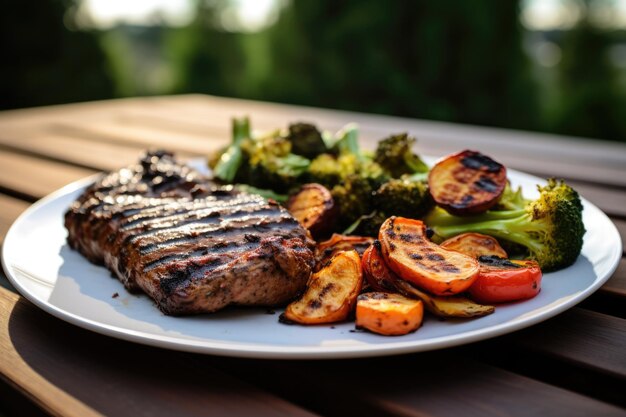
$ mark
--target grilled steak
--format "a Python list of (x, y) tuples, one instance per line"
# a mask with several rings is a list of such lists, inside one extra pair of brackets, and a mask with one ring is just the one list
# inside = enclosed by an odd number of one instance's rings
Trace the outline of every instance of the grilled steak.
[(218, 186), (208, 181), (195, 171), (176, 162), (170, 153), (156, 152), (147, 154), (138, 164), (104, 176), (85, 191), (72, 205), (65, 215), (65, 225), (68, 231), (68, 244), (92, 262), (107, 266), (129, 291), (144, 291), (153, 298), (164, 313), (177, 315), (212, 312), (231, 304), (244, 305), (271, 306), (287, 302), (304, 289), (314, 262), (310, 240), (306, 232), (290, 214), (276, 203), (255, 195), (235, 191), (229, 186)]

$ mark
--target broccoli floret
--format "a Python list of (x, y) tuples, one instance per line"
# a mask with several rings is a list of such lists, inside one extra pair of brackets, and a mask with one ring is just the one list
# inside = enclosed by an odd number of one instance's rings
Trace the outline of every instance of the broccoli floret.
[(279, 193), (286, 193), (292, 188), (298, 185), (298, 178), (306, 171), (310, 164), (309, 160), (301, 156), (291, 153), (291, 143), (285, 138), (275, 132), (266, 136), (254, 139), (247, 139), (242, 142), (240, 147), (247, 157), (248, 174), (241, 182), (260, 188), (272, 190)]
[(512, 210), (521, 209), (525, 207), (528, 202), (523, 196), (521, 187), (518, 187), (515, 192), (508, 181), (502, 195), (498, 203), (491, 210)]
[(378, 210), (390, 216), (393, 215), (410, 218), (420, 218), (432, 208), (434, 203), (430, 195), (426, 181), (412, 181), (408, 179), (391, 179), (380, 186), (374, 194), (374, 204)]
[(327, 150), (325, 143), (320, 132), (314, 125), (305, 123), (298, 123), (289, 125), (287, 137), (292, 146), (291, 151), (295, 154), (303, 156), (307, 158), (312, 159), (326, 152)]
[(398, 178), (405, 174), (425, 173), (429, 170), (428, 166), (421, 160), (419, 156), (412, 152), (412, 147), (417, 140), (405, 133), (391, 136), (379, 142), (374, 157), (374, 161), (380, 165), (391, 177)]
[(339, 216), (338, 223), (340, 228), (345, 228), (352, 224), (361, 216), (373, 211), (372, 201), (372, 197), (374, 190), (369, 180), (358, 175), (352, 175), (347, 177), (343, 183), (334, 186), (331, 191), (333, 199), (339, 210)]
[(500, 240), (523, 246), (527, 251), (527, 257), (536, 260), (544, 271), (558, 270), (574, 263), (581, 251), (585, 230), (582, 218), (583, 207), (578, 193), (562, 181), (550, 179), (547, 185), (538, 187), (540, 194), (539, 198), (533, 201), (527, 200), (524, 207), (510, 210), (490, 210), (479, 215), (462, 217), (451, 215), (439, 208), (432, 210), (425, 218), (426, 224), (434, 230), (437, 237), (446, 238), (467, 232), (476, 232), (490, 235)]
[(357, 174), (360, 169), (360, 164), (355, 156), (351, 154), (340, 155), (336, 157), (330, 154), (321, 154), (311, 162), (308, 170), (307, 181), (321, 184), (329, 188), (341, 183), (349, 176)]

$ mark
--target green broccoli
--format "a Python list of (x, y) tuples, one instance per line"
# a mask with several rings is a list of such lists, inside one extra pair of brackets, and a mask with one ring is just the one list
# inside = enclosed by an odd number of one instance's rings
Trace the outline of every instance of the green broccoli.
[(338, 184), (342, 183), (344, 179), (359, 172), (360, 168), (360, 164), (356, 156), (350, 154), (340, 155), (336, 157), (330, 154), (322, 154), (311, 161), (307, 175), (307, 181), (318, 183), (330, 188)]
[(229, 183), (233, 181), (237, 175), (237, 172), (244, 162), (244, 155), (241, 146), (245, 139), (251, 138), (249, 118), (245, 117), (244, 118), (232, 120), (232, 140), (231, 144), (226, 150), (220, 151), (219, 157), (212, 158), (214, 165), (212, 165), (214, 176), (219, 179)]
[[(581, 252), (585, 230), (582, 218), (583, 207), (578, 193), (562, 181), (550, 179), (547, 185), (538, 187), (540, 194), (537, 200), (526, 200), (524, 207), (507, 210), (490, 210), (481, 214), (463, 217), (451, 215), (440, 208), (433, 209), (424, 219), (427, 225), (434, 230), (436, 237), (447, 238), (466, 232), (476, 232), (490, 235), (500, 240), (523, 246), (527, 251), (527, 257), (536, 260), (544, 271), (554, 271), (573, 264)], [(514, 202), (511, 207), (516, 207), (520, 202)], [(510, 200), (516, 200), (520, 197), (514, 197)]]
[(404, 179), (392, 179), (386, 182), (379, 187), (374, 194), (374, 203), (377, 209), (389, 216), (394, 215), (404, 217), (417, 219), (424, 215), (433, 207), (434, 203), (428, 189), (428, 185), (426, 181), (413, 181)]
[(307, 171), (310, 162), (307, 158), (291, 153), (291, 143), (275, 131), (271, 134), (253, 139), (247, 139), (242, 142), (240, 147), (247, 157), (248, 172), (246, 178), (242, 178), (242, 182), (259, 188), (270, 189), (279, 193), (286, 193), (292, 188), (298, 185), (298, 178)]
[(373, 211), (372, 200), (372, 195), (375, 189), (367, 178), (362, 177), (359, 175), (351, 175), (346, 178), (342, 184), (335, 185), (331, 190), (332, 197), (339, 210), (339, 216), (338, 223), (340, 228), (346, 228), (363, 215)]
[(320, 155), (325, 153), (327, 149), (321, 133), (314, 125), (305, 123), (289, 124), (288, 133), (286, 137), (292, 145), (292, 153), (303, 156), (307, 158), (312, 159)]
[(374, 161), (379, 165), (393, 178), (398, 178), (403, 175), (428, 172), (429, 168), (412, 150), (414, 144), (416, 139), (404, 133), (391, 136), (380, 141), (374, 155)]

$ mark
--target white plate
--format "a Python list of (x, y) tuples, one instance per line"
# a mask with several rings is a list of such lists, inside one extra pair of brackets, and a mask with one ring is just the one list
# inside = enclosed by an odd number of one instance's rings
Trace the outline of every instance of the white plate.
[[(12, 283), (22, 295), (47, 312), (70, 323), (113, 337), (165, 348), (202, 353), (243, 357), (289, 359), (305, 358), (312, 359), (377, 356), (430, 350), (454, 346), (494, 337), (533, 325), (567, 310), (597, 290), (612, 274), (621, 258), (622, 250), (619, 234), (611, 221), (597, 207), (584, 200), (584, 222), (587, 229), (582, 254), (574, 265), (558, 272), (545, 274), (541, 293), (531, 300), (499, 306), (494, 314), (476, 319), (443, 321), (427, 316), (422, 327), (415, 333), (398, 337), (387, 337), (355, 331), (353, 323), (305, 327), (278, 323), (279, 310), (270, 315), (266, 309), (250, 309), (234, 308), (214, 314), (191, 317), (169, 317), (162, 314), (146, 295), (130, 295), (105, 268), (93, 265), (66, 245), (63, 215), (70, 204), (94, 178), (89, 178), (66, 186), (33, 205), (17, 219), (6, 236), (3, 247), (3, 266)], [(536, 196), (536, 185), (544, 180), (511, 170), (508, 175), (514, 185), (522, 185), (527, 197)]]

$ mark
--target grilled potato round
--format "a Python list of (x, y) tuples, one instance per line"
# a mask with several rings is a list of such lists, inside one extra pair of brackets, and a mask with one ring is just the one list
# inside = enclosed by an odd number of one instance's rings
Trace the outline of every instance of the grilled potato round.
[(500, 258), (508, 258), (506, 251), (502, 248), (496, 239), (490, 236), (478, 233), (465, 233), (448, 239), (441, 243), (440, 246), (448, 249), (457, 251), (474, 258), (478, 258), (481, 256), (496, 256)]
[(284, 313), (284, 318), (300, 324), (314, 324), (331, 323), (346, 320), (353, 310), (358, 295), (362, 287), (363, 279), (359, 254), (354, 250), (340, 252), (332, 257), (328, 265), (312, 275), (309, 280), (307, 289), (300, 299), (289, 304)]
[(494, 206), (499, 200), (505, 188), (507, 180), (506, 168), (489, 157), (476, 151), (466, 150), (459, 153), (448, 156), (439, 161), (431, 170), (428, 177), (429, 190), (436, 204), (452, 214), (459, 215), (467, 215), (481, 213)]
[(287, 202), (286, 208), (300, 223), (304, 227), (309, 231), (315, 239), (322, 237), (329, 232), (332, 228), (336, 219), (337, 211), (332, 195), (324, 186), (314, 183), (302, 185), (299, 191), (292, 195)]

